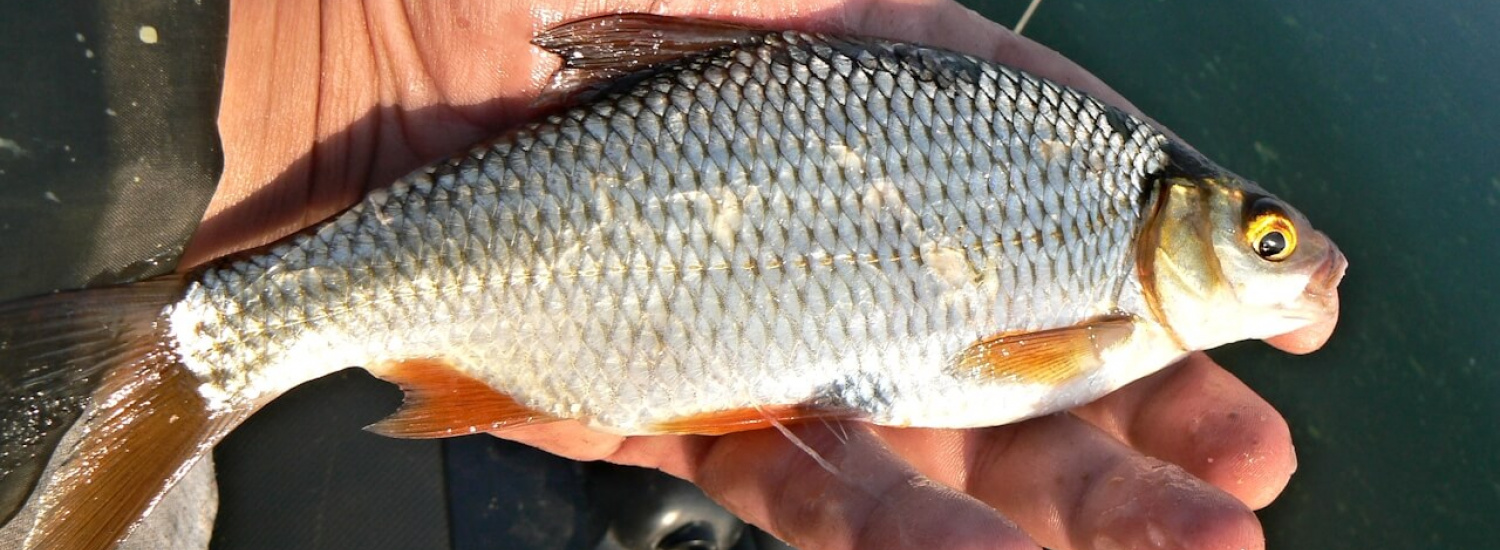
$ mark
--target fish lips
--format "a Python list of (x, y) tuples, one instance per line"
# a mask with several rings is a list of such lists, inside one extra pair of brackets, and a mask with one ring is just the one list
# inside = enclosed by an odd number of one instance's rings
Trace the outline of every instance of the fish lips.
[(1338, 321), (1340, 306), (1337, 289), (1349, 265), (1344, 255), (1335, 247), (1330, 245), (1327, 256), (1313, 272), (1302, 298), (1313, 322), (1292, 332), (1265, 339), (1267, 343), (1281, 350), (1296, 354), (1306, 354), (1321, 348), (1331, 336)]

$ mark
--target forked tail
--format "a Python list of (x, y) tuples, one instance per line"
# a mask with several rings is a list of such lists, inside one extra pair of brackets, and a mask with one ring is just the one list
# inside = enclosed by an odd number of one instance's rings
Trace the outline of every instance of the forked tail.
[[(26, 549), (87, 550), (111, 548), (122, 540), (190, 466), (248, 414), (249, 410), (213, 410), (197, 390), (201, 382), (180, 363), (160, 317), (165, 307), (183, 294), (184, 279), (174, 276), (117, 287), (60, 293), (0, 304), (0, 454), (0, 523), (9, 522), (36, 491), (37, 518), (28, 535)], [(61, 452), (61, 460), (47, 480), (40, 479), (68, 429), (78, 430), (77, 444)]]

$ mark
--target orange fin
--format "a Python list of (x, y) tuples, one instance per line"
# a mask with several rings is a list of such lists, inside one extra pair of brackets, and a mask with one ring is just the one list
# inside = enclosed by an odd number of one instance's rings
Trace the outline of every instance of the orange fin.
[(41, 498), (40, 518), (28, 541), (27, 548), (106, 549), (123, 539), (202, 455), (253, 411), (249, 410), (212, 410), (197, 389), (202, 382), (174, 360), (174, 353), (150, 353), (138, 367), (111, 371), (93, 401), (104, 404), (84, 420), (89, 431), (74, 454), (54, 473)]
[(560, 419), (528, 408), (509, 396), (495, 390), (487, 384), (461, 373), (451, 364), (438, 359), (422, 358), (389, 363), (376, 372), (377, 376), (400, 386), (405, 392), (404, 403), (398, 412), (364, 429), (388, 437), (417, 439), (451, 437), (491, 431), (522, 425), (555, 421)]
[(181, 294), (183, 283), (175, 278), (154, 280), (132, 285), (51, 294), (0, 304), (0, 435), (0, 508), (0, 525), (9, 521), (27, 501), (65, 432), (81, 415), (107, 369), (135, 361), (142, 347), (122, 344), (137, 338), (152, 338), (149, 329), (164, 305)]
[(1134, 316), (1118, 314), (1104, 316), (1069, 327), (1019, 333), (1004, 333), (984, 338), (965, 349), (955, 362), (955, 369), (961, 373), (973, 373), (986, 378), (1053, 385), (1062, 384), (1102, 365), (1101, 352), (1129, 336), (1134, 328)]
[(533, 105), (555, 107), (585, 101), (624, 83), (632, 82), (651, 73), (655, 69), (681, 59), (751, 42), (768, 33), (763, 30), (712, 20), (636, 13), (604, 15), (565, 23), (546, 30), (535, 37), (531, 43), (560, 57), (563, 63)]
[(843, 420), (856, 418), (855, 412), (825, 409), (807, 405), (776, 405), (707, 412), (660, 423), (654, 426), (657, 433), (675, 434), (718, 435), (767, 428), (777, 423), (790, 424), (819, 419), (832, 419)]
[[(212, 406), (198, 391), (203, 382), (180, 364), (170, 339), (158, 328), (161, 309), (181, 296), (186, 280), (171, 276), (129, 285), (56, 294), (0, 305), (0, 395), (6, 408), (3, 416), (6, 433), (21, 436), (0, 442), (1, 457), (0, 478), (7, 500), (0, 512), (11, 515), (9, 499), (41, 486), (35, 499), (37, 516), (23, 547), (34, 549), (99, 550), (114, 547), (213, 444), (252, 412), (253, 406), (229, 408)], [(36, 484), (36, 469), (50, 460), (55, 449), (61, 456), (45, 484)], [(78, 441), (68, 449), (56, 449), (61, 434), (76, 420)], [(41, 418), (18, 422), (9, 406)]]

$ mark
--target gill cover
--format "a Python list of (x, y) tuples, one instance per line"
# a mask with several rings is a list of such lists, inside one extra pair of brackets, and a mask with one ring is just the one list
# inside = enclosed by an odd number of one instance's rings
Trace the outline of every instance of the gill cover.
[(1184, 349), (1204, 349), (1239, 340), (1282, 335), (1337, 314), (1336, 287), (1345, 265), (1342, 254), (1324, 234), (1314, 230), (1302, 214), (1254, 184), (1216, 166), (1178, 144), (1168, 148), (1173, 162), (1158, 178), (1152, 205), (1137, 249), (1137, 268), (1152, 312)]

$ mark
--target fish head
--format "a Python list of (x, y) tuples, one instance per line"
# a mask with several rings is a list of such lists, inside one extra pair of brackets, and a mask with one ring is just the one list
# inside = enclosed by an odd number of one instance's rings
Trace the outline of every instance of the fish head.
[(1348, 263), (1331, 239), (1315, 229), (1301, 212), (1250, 182), (1218, 169), (1208, 173), (1172, 175), (1159, 181), (1153, 209), (1138, 245), (1138, 268), (1152, 311), (1186, 349), (1206, 349), (1245, 339), (1265, 339), (1295, 332), (1308, 327), (1330, 325), (1338, 315), (1337, 287)]

